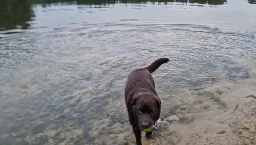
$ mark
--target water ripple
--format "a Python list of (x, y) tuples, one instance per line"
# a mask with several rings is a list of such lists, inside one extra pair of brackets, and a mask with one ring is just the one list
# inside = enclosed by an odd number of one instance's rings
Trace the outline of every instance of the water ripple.
[(170, 92), (175, 89), (188, 88), (199, 88), (205, 85), (223, 81), (235, 81), (243, 79), (249, 79), (253, 70), (250, 62), (255, 62), (255, 55), (256, 51), (254, 47), (256, 43), (254, 32), (225, 32), (218, 28), (201, 25), (183, 24), (134, 24), (129, 21), (114, 23), (110, 22), (104, 23), (87, 23), (82, 26), (75, 25), (69, 28), (57, 28), (52, 31), (38, 34), (29, 32), (23, 34), (24, 38), (16, 39), (6, 38), (2, 43), (0, 52), (1, 66), (1, 76), (0, 87), (1, 101), (1, 115), (0, 123), (5, 124), (0, 131), (0, 143), (23, 143), (30, 142), (36, 144), (44, 144), (51, 141), (57, 143), (90, 144), (105, 140), (112, 144), (126, 141), (112, 139), (118, 136), (129, 136), (129, 127), (123, 97), (123, 86), (127, 75), (132, 69), (147, 65), (159, 57), (169, 57), (171, 61), (154, 74), (159, 92)]

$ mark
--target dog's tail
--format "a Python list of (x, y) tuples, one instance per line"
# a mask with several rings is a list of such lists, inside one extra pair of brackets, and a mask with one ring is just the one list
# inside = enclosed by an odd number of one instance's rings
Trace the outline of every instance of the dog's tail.
[(159, 68), (159, 66), (161, 66), (163, 64), (168, 62), (170, 60), (167, 58), (160, 58), (158, 59), (151, 64), (147, 67), (145, 68), (151, 73), (153, 73), (155, 70)]

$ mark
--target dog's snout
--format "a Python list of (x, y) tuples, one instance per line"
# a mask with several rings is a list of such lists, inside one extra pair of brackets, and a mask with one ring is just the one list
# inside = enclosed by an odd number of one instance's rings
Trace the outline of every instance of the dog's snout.
[(148, 120), (143, 120), (142, 122), (142, 126), (143, 130), (144, 128), (148, 128), (149, 127), (149, 123)]
[(143, 124), (146, 125), (148, 124), (148, 120), (143, 120)]

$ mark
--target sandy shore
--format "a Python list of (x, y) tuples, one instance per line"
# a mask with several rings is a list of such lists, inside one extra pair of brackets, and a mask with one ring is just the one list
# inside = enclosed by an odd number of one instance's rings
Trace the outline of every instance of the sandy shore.
[[(234, 83), (220, 83), (206, 87), (208, 88), (184, 92), (179, 96), (175, 97), (176, 102), (181, 102), (182, 106), (174, 103), (174, 105), (179, 108), (174, 113), (175, 115), (168, 116), (168, 111), (164, 110), (172, 106), (165, 101), (163, 109), (163, 118), (160, 123), (161, 127), (156, 131), (153, 139), (149, 140), (144, 137), (143, 142), (144, 145), (161, 145), (165, 144), (174, 145), (243, 145), (256, 145), (256, 83), (251, 81), (242, 81)], [(187, 98), (194, 98), (194, 101), (191, 101)]]
[[(155, 131), (152, 139), (146, 139), (143, 133), (142, 139), (144, 145), (219, 145), (256, 145), (256, 83), (251, 80), (244, 80), (233, 83), (222, 82), (202, 88), (186, 91), (182, 90), (174, 96), (167, 96), (163, 94), (162, 95), (167, 97), (162, 98), (163, 102), (162, 111), (162, 118), (159, 123), (160, 127)], [(113, 126), (112, 130), (114, 130), (120, 133), (117, 135), (108, 135), (104, 140), (101, 136), (96, 144), (108, 144), (112, 143), (123, 144), (135, 144), (135, 140), (131, 128), (128, 123), (120, 127), (122, 124)]]

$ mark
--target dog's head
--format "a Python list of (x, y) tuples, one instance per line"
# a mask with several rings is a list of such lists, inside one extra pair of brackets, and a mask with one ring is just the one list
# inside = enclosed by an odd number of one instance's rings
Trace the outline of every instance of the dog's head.
[(141, 130), (146, 129), (152, 127), (155, 121), (159, 118), (160, 114), (161, 102), (158, 97), (158, 96), (152, 93), (148, 93), (144, 92), (146, 93), (141, 93), (135, 94), (132, 101), (133, 107), (133, 114), (136, 115), (136, 116), (138, 120), (138, 125)]

